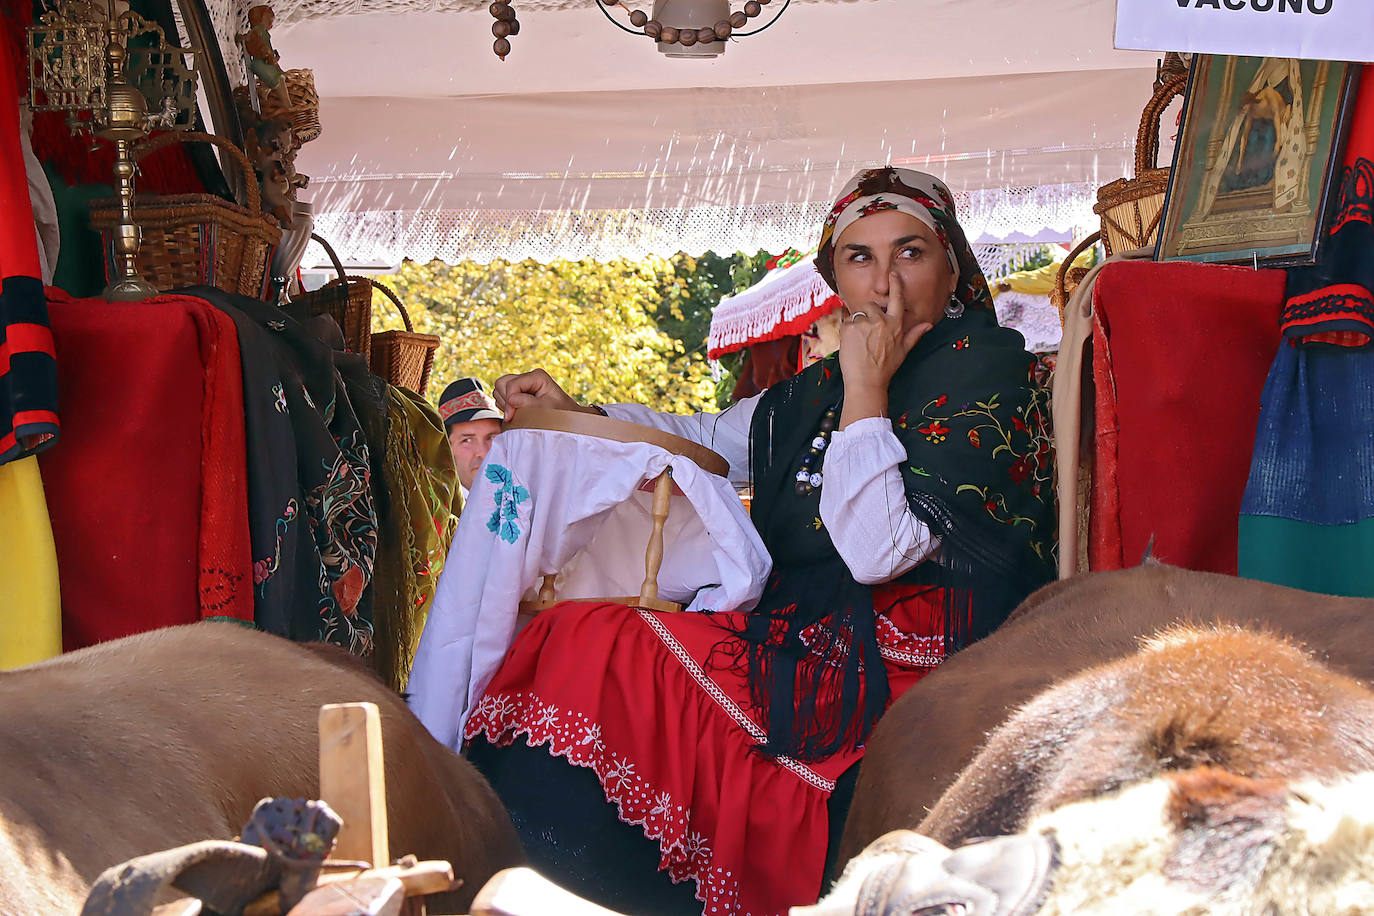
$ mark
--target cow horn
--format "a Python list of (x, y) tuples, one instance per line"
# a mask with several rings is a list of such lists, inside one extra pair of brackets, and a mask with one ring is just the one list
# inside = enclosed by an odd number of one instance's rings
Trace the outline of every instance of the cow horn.
[(1028, 916), (1039, 910), (1051, 885), (1053, 874), (1058, 864), (1057, 845), (1049, 832), (998, 837), (963, 847), (952, 853), (944, 863), (944, 869), (952, 875), (992, 892), (997, 902), (992, 910), (975, 910), (980, 916)]
[(1051, 834), (1017, 835), (984, 840), (952, 851), (918, 834), (906, 831), (883, 836), (852, 861), (831, 894), (815, 906), (791, 908), (791, 916), (909, 916), (914, 913), (959, 912), (974, 916), (1029, 916), (1039, 909), (1049, 889), (1057, 860), (1056, 845)]
[(103, 871), (92, 887), (81, 911), (81, 916), (145, 916), (152, 911), (155, 900), (169, 887), (178, 888), (200, 899), (214, 912), (236, 912), (277, 883), (281, 872), (280, 861), (272, 859), (267, 851), (255, 846), (225, 841), (203, 841), (136, 858)]
[(934, 839), (908, 829), (891, 831), (871, 842), (860, 854), (850, 861), (828, 895), (815, 905), (791, 907), (790, 916), (853, 916), (882, 910), (883, 891), (896, 883), (901, 872), (915, 861), (936, 872), (941, 862), (949, 856), (950, 850)]

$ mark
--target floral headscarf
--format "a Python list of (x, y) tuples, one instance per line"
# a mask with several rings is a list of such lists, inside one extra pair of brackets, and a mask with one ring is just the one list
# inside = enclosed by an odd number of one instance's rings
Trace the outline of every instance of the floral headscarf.
[(992, 308), (987, 284), (963, 230), (956, 219), (954, 198), (946, 185), (934, 176), (914, 170), (885, 167), (861, 172), (847, 183), (825, 220), (816, 261), (817, 270), (830, 286), (837, 291), (834, 270), (835, 243), (847, 228), (860, 218), (888, 210), (896, 210), (914, 217), (934, 231), (944, 247), (951, 269), (959, 278), (954, 295), (967, 309)]

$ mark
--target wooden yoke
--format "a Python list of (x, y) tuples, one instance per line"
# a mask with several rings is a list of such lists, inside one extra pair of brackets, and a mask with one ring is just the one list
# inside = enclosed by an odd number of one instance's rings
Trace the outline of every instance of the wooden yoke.
[(380, 714), (377, 706), (371, 703), (325, 704), (319, 712), (320, 770), (320, 798), (344, 820), (333, 851), (333, 858), (369, 862), (375, 869), (390, 865)]
[[(394, 865), (390, 864), (380, 711), (373, 702), (322, 705), (319, 716), (320, 797), (344, 822), (315, 887), (286, 916), (424, 916), (424, 895), (452, 891), (462, 883), (455, 880), (450, 864), (443, 861), (417, 861), (411, 855)], [(243, 916), (282, 916), (280, 893), (273, 890), (244, 907)], [(189, 913), (170, 911), (164, 916), (193, 916)]]

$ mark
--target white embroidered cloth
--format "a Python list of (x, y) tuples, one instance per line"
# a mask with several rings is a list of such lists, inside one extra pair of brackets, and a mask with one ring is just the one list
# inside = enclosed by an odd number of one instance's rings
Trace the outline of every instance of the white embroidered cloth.
[(555, 431), (516, 429), (499, 434), (470, 492), (418, 648), (408, 688), (410, 707), (439, 742), (458, 750), (464, 723), (500, 664), (512, 640), (520, 599), (534, 596), (545, 574), (559, 572), (559, 597), (638, 596), (643, 579), (652, 494), (640, 488), (671, 466), (675, 487), (664, 532), (664, 558), (658, 578), (660, 598), (686, 604), (686, 610), (748, 610), (759, 601), (772, 560), (729, 483), (681, 457), (648, 443), (624, 443)]

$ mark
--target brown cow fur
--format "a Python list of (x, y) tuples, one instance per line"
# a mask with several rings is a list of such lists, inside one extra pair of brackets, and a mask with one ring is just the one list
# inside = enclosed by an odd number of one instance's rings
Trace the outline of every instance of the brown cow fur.
[[(1366, 680), (1374, 678), (1374, 601), (1324, 596), (1244, 579), (1151, 564), (1131, 570), (1089, 574), (1049, 585), (1030, 596), (1005, 624), (985, 639), (957, 654), (892, 705), (871, 736), (837, 858), (842, 864), (875, 839), (892, 830), (919, 826), (941, 795), (972, 760), (988, 734), (1018, 708), (1055, 682), (1096, 665), (1134, 653), (1141, 639), (1179, 623), (1248, 625), (1290, 637), (1313, 652), (1333, 670)], [(1088, 723), (1094, 704), (1064, 711), (1081, 726)]]
[(143, 854), (191, 842), (235, 837), (258, 799), (267, 796), (316, 797), (318, 793), (318, 708), (325, 703), (369, 701), (381, 707), (392, 855), (449, 860), (466, 883), (461, 891), (438, 902), (438, 912), (465, 912), (470, 899), (492, 873), (523, 859), (512, 825), (492, 790), (467, 762), (436, 742), (396, 696), (364, 669), (281, 639), (223, 623), (204, 623), (147, 633), (93, 647), (0, 675), (0, 913), (10, 916), (55, 916), (78, 913), (88, 885), (105, 868)]
[[(1175, 630), (1149, 643), (1140, 653), (1089, 670), (1042, 693), (999, 728), (918, 829), (949, 847), (971, 837), (1018, 832), (1034, 816), (1175, 771), (1215, 768), (1252, 780), (1320, 778), (1374, 769), (1374, 694), (1349, 677), (1333, 673), (1285, 641), (1230, 627), (1214, 631)], [(1176, 817), (1202, 816), (1208, 811), (1201, 781), (1192, 794), (1199, 803), (1175, 812)]]

